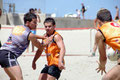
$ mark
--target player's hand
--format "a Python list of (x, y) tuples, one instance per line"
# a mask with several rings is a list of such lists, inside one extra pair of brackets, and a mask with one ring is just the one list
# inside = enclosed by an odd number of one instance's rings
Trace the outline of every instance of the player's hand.
[(34, 62), (32, 62), (32, 67), (34, 71), (36, 68), (36, 63)]
[(65, 67), (62, 61), (59, 61), (58, 66), (59, 69), (61, 70), (65, 69)]
[(52, 35), (49, 37), (48, 36), (49, 41), (52, 41), (54, 36), (56, 35), (54, 34)]
[(49, 37), (46, 37), (45, 41), (44, 39), (43, 41), (43, 45), (46, 46), (53, 40), (54, 34)]
[(97, 60), (97, 62), (99, 66), (96, 70), (97, 70), (97, 72), (98, 74), (101, 70), (101, 75), (104, 73), (106, 73), (105, 68), (105, 66), (101, 65)]

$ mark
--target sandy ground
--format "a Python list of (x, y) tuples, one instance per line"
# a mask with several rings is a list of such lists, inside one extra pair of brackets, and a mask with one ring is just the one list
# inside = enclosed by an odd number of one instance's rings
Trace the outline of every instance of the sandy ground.
[[(101, 80), (102, 77), (101, 74), (96, 72), (95, 70), (98, 66), (98, 63), (97, 65), (96, 60), (98, 60), (98, 56), (95, 57), (81, 56), (65, 56), (66, 65), (66, 70), (63, 70), (61, 76), (59, 80)], [(95, 31), (97, 30), (58, 30), (59, 33), (63, 36), (65, 45), (66, 47), (66, 54), (75, 55), (89, 55), (91, 54), (90, 51), (92, 48), (94, 43), (94, 39)], [(37, 69), (35, 70), (32, 69), (32, 61), (34, 56), (27, 56), (30, 55), (34, 55), (34, 53), (23, 53), (23, 55), (28, 55), (26, 56), (22, 56), (18, 58), (18, 61), (22, 69), (22, 73), (23, 73), (24, 80), (38, 80), (39, 75), (41, 70), (44, 66), (46, 63), (46, 57), (42, 56), (37, 62)], [(2, 34), (2, 35), (0, 38), (3, 44), (6, 41), (11, 31), (11, 29), (9, 29), (3, 28), (2, 30), (1, 28), (0, 34)], [(2, 68), (0, 68), (0, 80), (9, 80), (8, 76), (7, 76)], [(110, 62), (108, 59), (108, 62), (106, 66), (106, 71), (110, 70), (115, 64), (116, 66), (116, 62)], [(44, 30), (38, 30), (37, 33), (38, 34), (40, 35), (44, 33)], [(30, 47), (31, 49), (31, 44)], [(98, 55), (98, 53), (96, 54)]]
[[(82, 56), (65, 56), (66, 66), (65, 64), (66, 68), (66, 69), (62, 71), (62, 72), (61, 76), (59, 80), (101, 80), (102, 77), (100, 73), (97, 73), (95, 69), (98, 67), (98, 63), (97, 65), (96, 60), (98, 60), (98, 56), (94, 57)], [(44, 56), (40, 57), (36, 64), (37, 64), (37, 69), (35, 70), (32, 69), (31, 64), (32, 66), (32, 61), (34, 56), (28, 56), (28, 55), (28, 53), (24, 53), (24, 55), (27, 55), (27, 56), (22, 56), (18, 58), (18, 61), (22, 69), (22, 73), (23, 73), (24, 80), (38, 80), (38, 77), (42, 68), (44, 67), (44, 64), (46, 64), (46, 57)], [(9, 80), (8, 76), (7, 76), (2, 68), (0, 68), (0, 80)], [(115, 64), (116, 66), (116, 62), (112, 62), (108, 60), (106, 67), (106, 71), (110, 70)], [(34, 53), (30, 53), (29, 54), (33, 54)]]

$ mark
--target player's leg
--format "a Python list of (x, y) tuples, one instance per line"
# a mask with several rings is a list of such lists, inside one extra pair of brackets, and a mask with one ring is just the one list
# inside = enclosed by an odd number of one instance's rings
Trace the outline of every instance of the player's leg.
[(49, 68), (46, 64), (44, 68), (43, 68), (41, 72), (38, 80), (47, 80), (48, 68)]
[(0, 64), (3, 69), (4, 67), (5, 72), (7, 73), (11, 80), (16, 80), (14, 79), (19, 80), (23, 80), (22, 77), (22, 72), (20, 67), (17, 61), (15, 54), (8, 50), (0, 50)]
[(45, 73), (41, 73), (38, 80), (47, 80), (47, 74)]
[(10, 78), (10, 80), (23, 80), (22, 73), (20, 66), (12, 66), (14, 67), (4, 68), (4, 69), (6, 73), (7, 73)]
[[(120, 75), (119, 77), (120, 73), (120, 56), (117, 57), (119, 57), (118, 62), (118, 64), (112, 68), (109, 72), (105, 74), (105, 77), (104, 75), (102, 80), (120, 80)], [(120, 54), (120, 51), (118, 51), (118, 54)]]
[(103, 76), (102, 80), (120, 80), (120, 75), (119, 77), (120, 73), (120, 65), (117, 65), (114, 67), (107, 73)]
[(48, 74), (47, 76), (47, 80), (56, 80), (56, 78)]
[(59, 79), (61, 73), (61, 69), (60, 71), (59, 68), (57, 66), (53, 65), (51, 66), (49, 66), (48, 73), (47, 80), (54, 80)]
[(29, 44), (26, 50), (26, 53), (29, 53)]

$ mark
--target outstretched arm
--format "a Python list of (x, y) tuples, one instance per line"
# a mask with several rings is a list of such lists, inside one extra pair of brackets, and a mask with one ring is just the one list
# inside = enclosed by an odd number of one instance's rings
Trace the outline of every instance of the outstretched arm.
[(104, 40), (104, 38), (102, 34), (101, 34), (98, 30), (95, 37), (95, 40), (98, 46), (100, 56), (99, 59), (99, 63), (98, 61), (99, 67), (95, 70), (98, 70), (98, 73), (100, 70), (102, 75), (104, 71), (106, 74), (105, 67), (107, 59), (106, 54), (106, 46), (103, 40)]
[(34, 34), (30, 33), (28, 39), (29, 40), (33, 43), (34, 47), (35, 46), (39, 49), (44, 46), (39, 42)]
[(65, 47), (62, 37), (59, 35), (55, 35), (55, 39), (54, 39), (60, 49), (60, 51), (59, 62), (58, 66), (60, 70), (65, 69), (63, 62), (65, 54)]
[[(48, 38), (49, 37), (45, 37), (45, 43), (44, 41), (42, 45), (37, 39), (42, 37), (41, 36), (35, 35), (31, 33), (30, 32), (28, 39), (32, 41), (33, 45), (37, 47), (39, 49), (42, 47), (44, 47), (49, 44), (52, 39), (54, 35), (53, 35)], [(44, 38), (44, 37), (43, 36), (43, 38)]]
[(46, 37), (44, 36), (39, 35), (35, 35), (37, 39), (46, 39)]

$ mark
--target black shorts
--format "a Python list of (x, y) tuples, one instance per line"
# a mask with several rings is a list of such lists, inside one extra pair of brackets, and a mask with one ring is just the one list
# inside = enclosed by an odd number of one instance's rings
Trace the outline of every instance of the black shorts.
[(14, 66), (19, 65), (17, 61), (17, 59), (15, 55), (10, 51), (6, 50), (0, 50), (0, 65), (4, 68), (6, 68)]
[(56, 78), (57, 79), (59, 79), (61, 72), (61, 71), (58, 67), (54, 65), (50, 66), (44, 65), (46, 66), (42, 69), (41, 73), (46, 73)]

